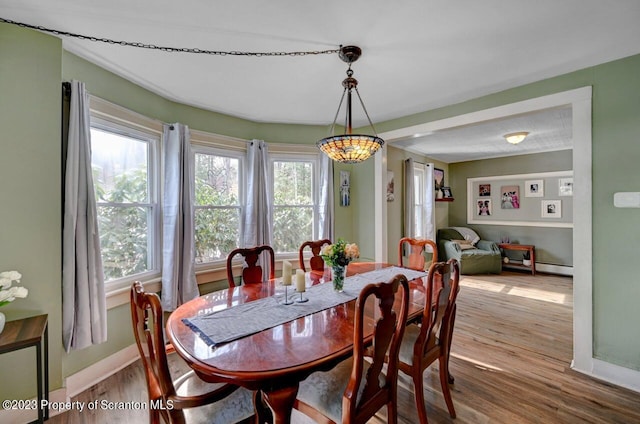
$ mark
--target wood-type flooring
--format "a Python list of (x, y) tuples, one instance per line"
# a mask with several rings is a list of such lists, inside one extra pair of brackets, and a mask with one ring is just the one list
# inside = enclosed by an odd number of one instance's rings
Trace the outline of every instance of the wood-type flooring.
[[(458, 418), (449, 417), (441, 392), (436, 363), (424, 375), (428, 418), (430, 423), (480, 424), (491, 423), (518, 424), (523, 423), (566, 424), (599, 423), (640, 424), (640, 393), (599, 381), (570, 369), (572, 353), (572, 278), (542, 274), (534, 276), (516, 272), (505, 272), (499, 275), (462, 276), (453, 341), (450, 370), (456, 379), (451, 391)], [(144, 377), (139, 360), (73, 399), (85, 402), (105, 399), (109, 401), (146, 401), (146, 393)], [(52, 417), (51, 424), (101, 423), (148, 423), (147, 411), (141, 410), (110, 411), (99, 409), (95, 411), (72, 411)], [(401, 373), (398, 395), (399, 424), (414, 424), (418, 422), (411, 380)], [(171, 368), (177, 371), (187, 369), (177, 355), (171, 355)], [(386, 411), (382, 410), (369, 423), (376, 424), (386, 423)]]

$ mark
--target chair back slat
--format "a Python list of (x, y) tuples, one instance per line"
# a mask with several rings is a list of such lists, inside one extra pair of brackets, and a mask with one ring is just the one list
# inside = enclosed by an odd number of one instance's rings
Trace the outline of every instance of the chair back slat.
[(307, 272), (304, 259), (304, 253), (305, 249), (310, 248), (312, 253), (312, 257), (310, 259), (310, 270), (313, 271), (322, 272), (324, 269), (324, 261), (320, 254), (322, 247), (327, 244), (331, 244), (331, 241), (328, 239), (323, 239), (321, 240), (311, 241), (307, 241), (302, 244), (299, 249), (299, 261), (300, 267), (303, 271)]
[[(399, 241), (398, 248), (398, 265), (412, 269), (422, 271), (426, 270), (425, 268), (426, 262), (425, 253), (432, 252), (431, 264), (436, 263), (438, 259), (438, 251), (436, 243), (434, 241), (427, 239), (419, 239), (408, 237), (404, 237)], [(406, 263), (403, 261), (406, 254), (407, 258)]]
[(262, 283), (263, 279), (263, 267), (258, 263), (263, 251), (268, 256), (269, 278), (271, 279), (275, 278), (275, 255), (271, 246), (264, 245), (248, 248), (239, 248), (232, 251), (227, 257), (227, 262), (226, 266), (228, 283), (231, 288), (237, 285), (233, 272), (233, 261), (236, 256), (243, 256), (244, 263), (240, 281), (244, 284), (253, 284)]

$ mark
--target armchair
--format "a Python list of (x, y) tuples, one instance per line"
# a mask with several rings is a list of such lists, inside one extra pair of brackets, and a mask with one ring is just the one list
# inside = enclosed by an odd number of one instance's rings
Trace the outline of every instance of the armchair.
[(437, 233), (438, 249), (442, 256), (440, 260), (456, 259), (460, 265), (460, 274), (468, 274), (501, 273), (502, 267), (502, 259), (500, 250), (495, 242), (480, 239), (471, 228), (461, 227), (447, 228), (439, 229)]

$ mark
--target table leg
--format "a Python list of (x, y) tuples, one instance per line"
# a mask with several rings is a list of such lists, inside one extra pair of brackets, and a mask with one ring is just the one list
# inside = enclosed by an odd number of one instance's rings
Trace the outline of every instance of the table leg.
[(36, 345), (37, 367), (37, 384), (38, 418), (37, 422), (40, 423), (44, 422), (43, 401), (43, 386), (42, 363), (42, 344), (41, 342)]
[(291, 415), (294, 403), (296, 399), (298, 390), (298, 383), (294, 386), (286, 387), (275, 390), (265, 391), (263, 393), (263, 398), (272, 411), (273, 415), (273, 424), (289, 424), (291, 421)]
[[(48, 346), (48, 321), (45, 325), (44, 338), (44, 397), (48, 405), (49, 395), (49, 369)], [(45, 421), (49, 419), (49, 408), (47, 407), (44, 412), (44, 419)]]

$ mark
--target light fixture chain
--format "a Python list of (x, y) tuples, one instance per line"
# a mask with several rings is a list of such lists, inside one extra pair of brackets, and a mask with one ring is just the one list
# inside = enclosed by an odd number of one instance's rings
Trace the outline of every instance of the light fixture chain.
[(139, 42), (132, 42), (85, 35), (18, 22), (0, 17), (0, 22), (19, 26), (20, 27), (32, 29), (60, 36), (72, 37), (77, 39), (103, 43), (124, 46), (155, 50), (172, 53), (180, 53), (203, 54), (222, 56), (248, 56), (253, 57), (276, 56), (301, 56), (339, 53), (340, 49), (316, 50), (312, 51), (272, 52), (254, 52), (232, 51), (224, 51), (208, 50), (196, 48), (187, 48), (160, 46)]
[(373, 124), (370, 118), (366, 108), (360, 95), (357, 87), (354, 87), (355, 90), (361, 105), (363, 109), (369, 123), (369, 124), (373, 130), (374, 133), (377, 137), (377, 133)]

